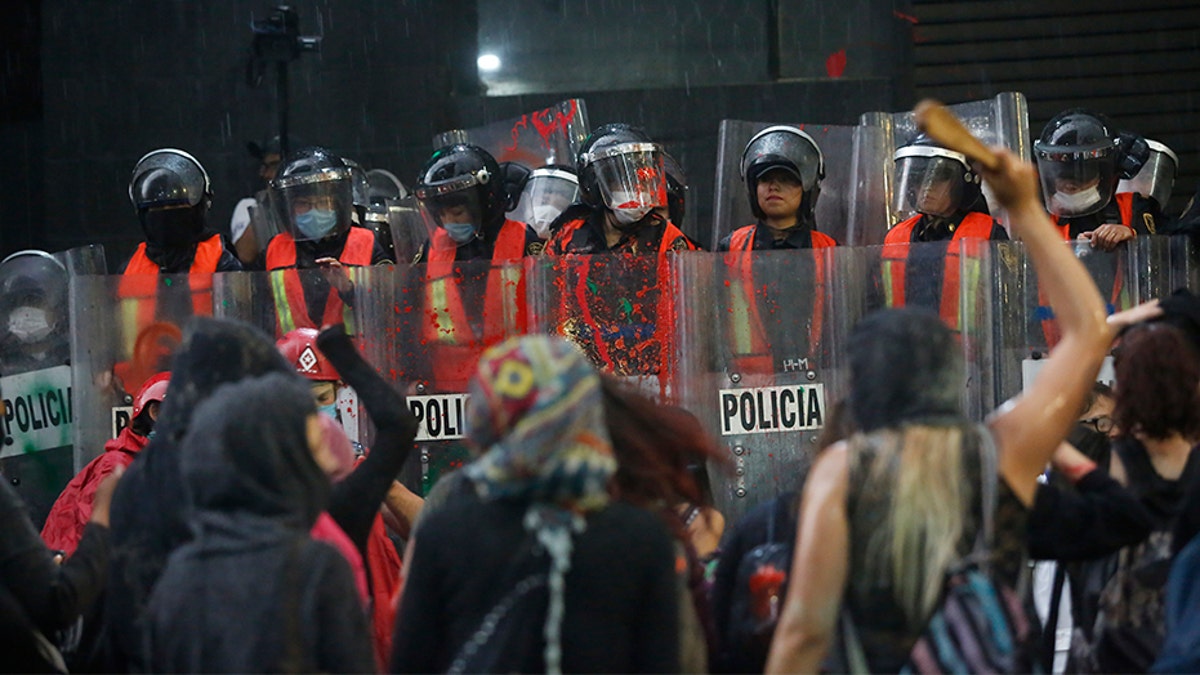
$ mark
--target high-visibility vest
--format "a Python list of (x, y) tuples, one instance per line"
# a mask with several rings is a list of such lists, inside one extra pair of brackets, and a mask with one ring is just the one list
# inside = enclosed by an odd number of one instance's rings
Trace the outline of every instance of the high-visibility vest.
[[(272, 238), (268, 246), (266, 259), (276, 312), (278, 334), (283, 335), (297, 328), (321, 329), (321, 325), (314, 325), (309, 312), (300, 275), (296, 268), (296, 242), (289, 233), (281, 233)], [(370, 266), (375, 243), (375, 234), (369, 230), (359, 227), (351, 227), (345, 245), (337, 259), (345, 266)], [(322, 317), (322, 325), (345, 323), (347, 332), (354, 333), (353, 309), (345, 305), (335, 290), (331, 290), (326, 301)]]
[[(954, 331), (961, 331), (959, 306), (961, 282), (960, 271), (959, 242), (966, 239), (989, 240), (995, 221), (990, 215), (971, 211), (962, 220), (954, 232), (947, 246), (939, 306), (939, 314), (943, 322)], [(885, 300), (888, 307), (901, 307), (906, 305), (906, 267), (913, 229), (922, 216), (917, 215), (894, 226), (886, 236), (882, 253)], [(980, 272), (979, 260), (968, 256), (968, 279), (972, 281), (978, 280)], [(974, 297), (968, 293), (968, 304)], [(968, 316), (973, 315), (973, 310), (968, 308)]]
[[(1133, 300), (1123, 282), (1125, 264), (1123, 260), (1117, 260), (1115, 275), (1108, 303), (1109, 313), (1133, 307)], [(1039, 283), (1038, 289), (1039, 313), (1045, 315), (1041, 322), (1044, 337), (1048, 347), (1054, 347), (1061, 338), (1061, 333), (1051, 313), (1048, 302)], [(1114, 200), (1118, 207), (1121, 224), (1132, 229), (1133, 215), (1133, 192), (1116, 193)], [(1068, 223), (1060, 224), (1058, 215), (1050, 214), (1051, 220), (1059, 230), (1064, 241), (1071, 241)]]
[(485, 291), (482, 334), (478, 336), (472, 328), (463, 302), (459, 282), (453, 277), (457, 245), (440, 227), (431, 239), (426, 272), (424, 341), (431, 346), (432, 365), (437, 387), (442, 391), (462, 392), (475, 371), (478, 359), (483, 350), (507, 337), (524, 331), (526, 316), (524, 276), (521, 269), (504, 263), (519, 261), (525, 256), (526, 225), (507, 219), (497, 235)]
[[(730, 323), (734, 366), (740, 374), (769, 374), (776, 370), (774, 358), (757, 303), (753, 270), (753, 248), (757, 225), (749, 225), (736, 230), (730, 237), (729, 250), (725, 256), (725, 262), (732, 275), (741, 279), (741, 283), (730, 285), (731, 307)], [(822, 331), (826, 272), (824, 255), (814, 255), (814, 286), (811, 292), (815, 299), (809, 330), (809, 346), (819, 345)], [(812, 250), (837, 246), (833, 238), (814, 230), (811, 234)]]
[[(155, 322), (156, 316), (160, 267), (149, 258), (145, 251), (147, 245), (143, 242), (138, 247), (126, 267), (118, 286), (122, 320), (126, 335), (136, 335), (140, 329)], [(212, 275), (216, 269), (224, 250), (219, 234), (198, 243), (188, 274), (188, 279), (194, 315), (212, 315)]]
[[(675, 322), (673, 297), (670, 288), (670, 272), (667, 254), (675, 248), (679, 240), (684, 241), (686, 250), (693, 250), (693, 246), (682, 232), (672, 223), (667, 220), (657, 251), (656, 284), (659, 290), (656, 302), (656, 316), (652, 318), (654, 322), (654, 335), (652, 339), (659, 349), (659, 362), (654, 373), (640, 373), (657, 375), (661, 385), (665, 386), (669, 379), (672, 368), (671, 348)], [(576, 283), (574, 297), (578, 305), (582, 322), (591, 329), (599, 365), (612, 373), (619, 373), (613, 352), (592, 312), (588, 301), (589, 295), (587, 287), (591, 261), (589, 257), (582, 261), (582, 267)], [(564, 245), (571, 241), (575, 233), (585, 225), (587, 219), (581, 218), (566, 222), (560, 231), (553, 236), (553, 240)], [(548, 255), (565, 252), (553, 250), (548, 244), (545, 250)], [(568, 299), (564, 293), (563, 304), (568, 304)]]

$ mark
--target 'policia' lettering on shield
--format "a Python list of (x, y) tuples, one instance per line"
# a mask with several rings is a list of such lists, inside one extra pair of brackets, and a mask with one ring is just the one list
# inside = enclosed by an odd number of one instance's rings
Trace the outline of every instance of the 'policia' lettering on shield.
[(719, 391), (719, 412), (722, 425), (722, 435), (732, 435), (816, 430), (822, 427), (825, 414), (825, 401), (823, 384), (810, 384), (759, 388), (725, 389)]

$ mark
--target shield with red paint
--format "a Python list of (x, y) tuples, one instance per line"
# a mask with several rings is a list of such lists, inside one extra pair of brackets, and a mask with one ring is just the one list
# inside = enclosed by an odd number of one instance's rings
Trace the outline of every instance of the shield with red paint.
[(578, 152), (590, 129), (585, 102), (581, 99), (570, 99), (543, 109), (535, 110), (510, 118), (468, 129), (449, 130), (436, 135), (433, 140), (433, 148), (460, 143), (466, 143), (482, 147), (495, 157), (498, 162), (516, 162), (531, 169), (553, 164), (573, 166)]

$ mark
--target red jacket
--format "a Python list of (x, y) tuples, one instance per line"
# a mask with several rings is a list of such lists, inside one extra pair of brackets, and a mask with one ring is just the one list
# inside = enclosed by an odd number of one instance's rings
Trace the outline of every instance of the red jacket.
[(104, 453), (94, 459), (70, 481), (52, 507), (41, 533), (42, 539), (51, 549), (64, 551), (68, 556), (74, 552), (91, 517), (96, 489), (101, 481), (119, 467), (128, 467), (147, 442), (147, 438), (133, 433), (132, 428), (126, 427), (117, 437), (106, 443)]
[(397, 603), (402, 580), (402, 562), (394, 544), (388, 536), (381, 514), (376, 516), (367, 541), (366, 564), (370, 578), (372, 609), (371, 613), (372, 629), (372, 639), (378, 663), (385, 669), (391, 658), (393, 630), (397, 609)]

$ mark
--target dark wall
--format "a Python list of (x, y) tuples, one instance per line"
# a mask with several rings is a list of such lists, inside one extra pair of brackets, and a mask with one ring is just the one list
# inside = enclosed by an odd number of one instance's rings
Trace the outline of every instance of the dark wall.
[[(844, 5), (795, 0), (673, 2), (669, 0), (605, 0), (600, 2), (465, 0), (318, 0), (297, 4), (302, 32), (325, 35), (320, 54), (306, 54), (291, 66), (291, 132), (305, 142), (325, 144), (369, 167), (388, 168), (410, 181), (431, 151), (430, 140), (437, 131), (481, 125), (575, 95), (585, 97), (593, 124), (625, 120), (645, 127), (683, 161), (692, 183), (692, 207), (703, 217), (711, 210), (717, 127), (722, 118), (852, 123), (863, 110), (901, 108), (911, 101), (906, 72), (911, 60), (908, 24), (894, 15), (894, 2), (862, 0)], [(29, 245), (55, 250), (87, 243), (105, 244), (111, 269), (120, 265), (142, 237), (126, 195), (129, 174), (140, 155), (159, 147), (179, 147), (197, 156), (210, 172), (216, 193), (210, 223), (224, 229), (235, 201), (259, 187), (246, 142), (264, 140), (276, 131), (274, 74), (267, 72), (259, 88), (247, 84), (251, 16), (265, 17), (272, 4), (260, 1), (111, 0), (93, 3), (27, 0), (15, 4), (24, 14), (9, 17), (27, 35), (25, 80), (37, 107), (3, 124), (0, 135), (22, 154), (24, 179), (6, 183), (1, 194), (17, 205), (3, 214), (3, 251)], [(512, 57), (523, 54), (525, 89), (540, 92), (523, 97), (484, 96), (474, 59), (494, 36), (502, 36)], [(805, 23), (821, 27), (819, 36), (805, 30)]]
[(40, 52), (41, 38), (41, 9), (38, 1), (14, 1), (0, 4), (0, 56), (5, 67), (0, 71), (0, 144), (9, 160), (9, 168), (0, 184), (0, 254), (41, 246), (41, 225), (44, 220), (43, 165), (44, 149), (43, 134), (42, 78)]

